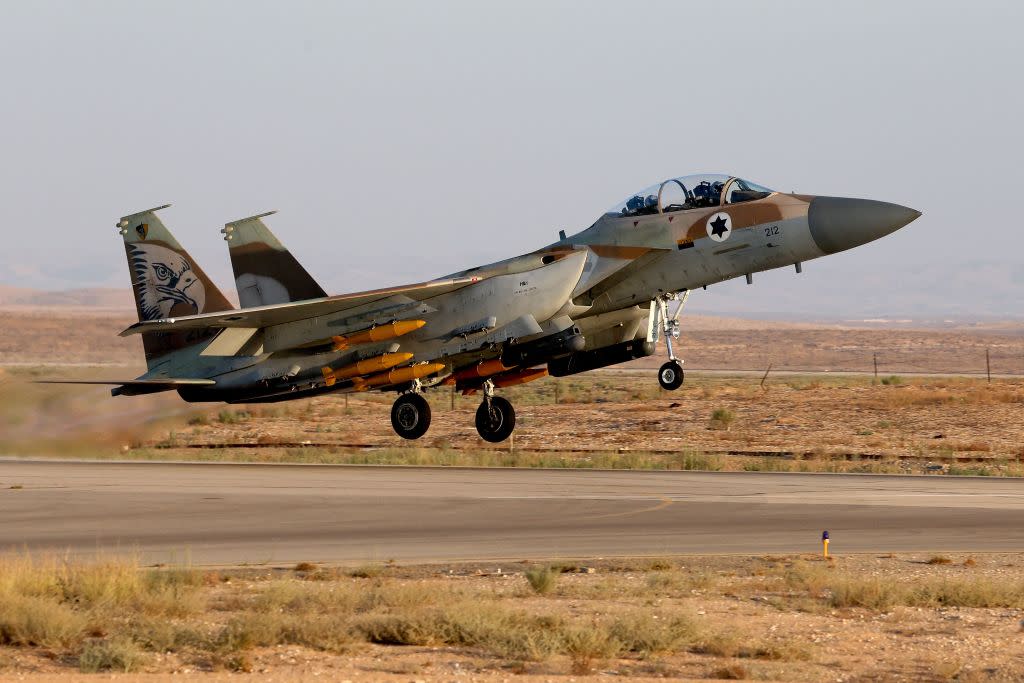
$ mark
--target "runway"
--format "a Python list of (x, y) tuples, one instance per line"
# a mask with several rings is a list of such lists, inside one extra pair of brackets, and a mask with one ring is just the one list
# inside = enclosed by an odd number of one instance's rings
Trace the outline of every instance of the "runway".
[(291, 564), (299, 561), (357, 563), (391, 560), (406, 562), (733, 553), (819, 552), (821, 530), (830, 530), (833, 553), (876, 551), (1018, 551), (1024, 548), (1024, 481), (1011, 479), (812, 474), (426, 468), (283, 465), (117, 463), (0, 460), (0, 551), (28, 550), (88, 555), (98, 552), (134, 552), (145, 562), (191, 562), (197, 564)]

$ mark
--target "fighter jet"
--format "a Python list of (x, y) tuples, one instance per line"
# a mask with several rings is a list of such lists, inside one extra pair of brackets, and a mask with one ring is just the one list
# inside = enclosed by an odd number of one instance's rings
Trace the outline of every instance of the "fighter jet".
[(116, 382), (111, 394), (126, 396), (173, 390), (188, 402), (260, 403), (289, 400), (335, 392), (389, 391), (397, 394), (391, 413), (392, 428), (402, 438), (415, 439), (427, 433), (432, 416), (423, 392), (445, 386), (482, 397), (474, 423), (481, 437), (491, 443), (508, 439), (515, 426), (515, 408), (495, 391), (550, 375), (563, 377), (652, 355), (661, 336), (665, 337), (668, 358), (657, 373), (660, 386), (671, 391), (683, 384), (684, 372), (672, 342), (679, 337), (681, 309), (691, 291), (733, 278), (793, 265), (799, 274), (803, 262), (871, 242), (908, 224), (922, 214), (904, 206), (872, 200), (781, 193), (735, 176), (701, 174), (670, 179), (635, 193), (600, 216), (590, 227), (526, 254), (416, 284), (329, 296), (267, 228), (264, 214), (229, 223), (224, 227), (241, 307), (237, 310), (169, 232), (157, 214), (163, 206), (125, 216), (116, 224), (125, 246), (140, 321), (120, 334), (141, 335), (148, 371), (137, 379)]

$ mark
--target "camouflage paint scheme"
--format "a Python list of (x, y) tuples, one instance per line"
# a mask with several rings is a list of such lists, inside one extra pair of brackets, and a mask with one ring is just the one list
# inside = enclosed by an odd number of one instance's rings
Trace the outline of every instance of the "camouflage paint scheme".
[[(264, 214), (226, 224), (225, 232), (242, 308), (234, 311), (224, 296), (171, 235), (153, 209), (123, 217), (118, 224), (127, 251), (140, 321), (121, 334), (142, 334), (149, 372), (112, 390), (115, 395), (176, 389), (185, 400), (243, 402), (286, 400), (320, 393), (364, 390), (368, 380), (373, 388), (414, 394), (440, 384), (453, 384), (467, 392), (483, 389), (488, 406), (495, 387), (542, 377), (545, 366), (560, 375), (652, 354), (652, 301), (733, 278), (806, 261), (874, 240), (909, 223), (921, 214), (907, 207), (869, 200), (820, 197), (774, 192), (731, 176), (693, 176), (666, 181), (634, 196), (584, 230), (530, 253), (413, 285), (329, 297), (263, 223)], [(406, 358), (392, 375), (358, 376), (328, 383), (330, 374), (362, 360)], [(387, 339), (382, 327), (396, 321), (424, 321), (417, 329)], [(380, 384), (392, 377), (403, 378), (401, 382)]]

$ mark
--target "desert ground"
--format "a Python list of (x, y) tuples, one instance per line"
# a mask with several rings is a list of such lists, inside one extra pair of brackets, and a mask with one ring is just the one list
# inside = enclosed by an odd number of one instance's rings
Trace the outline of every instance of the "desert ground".
[(388, 421), (390, 395), (334, 396), (267, 406), (188, 405), (172, 394), (111, 400), (107, 388), (29, 384), (35, 379), (133, 377), (141, 372), (139, 339), (116, 336), (133, 318), (123, 307), (69, 307), (60, 299), (48, 306), (9, 305), (0, 309), (0, 448), (9, 452), (131, 458), (297, 460), (340, 462), (607, 466), (622, 467), (695, 467), (699, 469), (782, 469), (1015, 474), (1024, 451), (1021, 415), (1024, 404), (1024, 323), (950, 324), (918, 329), (900, 323), (883, 326), (797, 323), (700, 317), (685, 318), (680, 348), (689, 376), (678, 392), (660, 391), (653, 374), (661, 355), (606, 370), (560, 379), (548, 378), (504, 392), (517, 406), (518, 426), (512, 441), (497, 448), (482, 443), (471, 424), (478, 397), (461, 397), (446, 389), (429, 393), (435, 422), (425, 439), (409, 444), (394, 436)]
[[(0, 576), (0, 677), (71, 680), (92, 672), (146, 674), (154, 680), (247, 675), (265, 680), (554, 680), (691, 678), (817, 681), (1009, 681), (1024, 678), (1021, 626), (1024, 610), (1024, 558), (1009, 547), (1006, 553), (843, 554), (828, 561), (812, 555), (702, 556), (626, 559), (581, 558), (484, 564), (325, 566), (206, 568), (183, 561), (172, 567), (144, 567), (130, 557), (97, 558), (92, 563), (7, 552)], [(122, 309), (14, 306), (0, 310), (0, 455), (59, 458), (672, 469), (1020, 476), (1024, 471), (1024, 327), (1018, 324), (913, 326), (791, 323), (695, 318), (685, 321), (681, 347), (688, 374), (682, 390), (661, 392), (652, 373), (660, 356), (617, 369), (557, 380), (550, 378), (506, 391), (520, 416), (514, 440), (497, 447), (480, 442), (471, 423), (478, 399), (438, 391), (430, 396), (435, 422), (423, 441), (407, 444), (392, 433), (388, 419), (390, 396), (332, 396), (272, 406), (189, 406), (168, 395), (111, 399), (106, 388), (31, 384), (31, 380), (58, 377), (131, 377), (141, 372), (139, 340), (115, 336), (133, 317)]]

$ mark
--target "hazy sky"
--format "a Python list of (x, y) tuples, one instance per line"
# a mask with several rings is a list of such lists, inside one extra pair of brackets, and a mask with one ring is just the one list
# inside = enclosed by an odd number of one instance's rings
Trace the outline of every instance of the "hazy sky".
[(268, 224), (331, 293), (424, 279), (537, 248), (555, 239), (559, 229), (576, 232), (632, 191), (669, 176), (727, 171), (780, 190), (876, 198), (917, 207), (925, 216), (897, 234), (856, 250), (809, 263), (799, 279), (788, 270), (710, 288), (693, 302), (699, 310), (847, 313), (1024, 314), (1024, 234), (1022, 230), (1023, 10), (1020, 2), (619, 2), (408, 2), (5, 2), (0, 3), (0, 66), (3, 88), (0, 112), (0, 283), (30, 287), (128, 286), (127, 268), (114, 224), (122, 214), (173, 201), (163, 219), (206, 270), (228, 289), (230, 268), (219, 230), (225, 221), (276, 208)]

